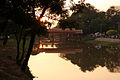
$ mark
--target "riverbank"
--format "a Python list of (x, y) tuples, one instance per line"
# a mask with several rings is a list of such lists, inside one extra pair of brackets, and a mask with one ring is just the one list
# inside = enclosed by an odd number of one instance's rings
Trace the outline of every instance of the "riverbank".
[(97, 38), (93, 40), (89, 39), (82, 39), (82, 42), (93, 44), (94, 44), (97, 45), (95, 44), (106, 46), (118, 46), (119, 48), (120, 44), (120, 39), (116, 39), (106, 38)]
[(0, 42), (0, 80), (32, 80), (32, 76), (29, 74), (30, 75), (23, 73), (25, 72), (22, 72), (20, 68), (16, 63), (15, 59), (16, 53), (16, 48), (14, 44), (16, 42), (11, 41), (9, 42), (8, 42), (6, 46), (2, 46), (2, 42)]
[(120, 39), (116, 39), (106, 38), (97, 38), (94, 40), (99, 41), (111, 42), (116, 43), (120, 43)]

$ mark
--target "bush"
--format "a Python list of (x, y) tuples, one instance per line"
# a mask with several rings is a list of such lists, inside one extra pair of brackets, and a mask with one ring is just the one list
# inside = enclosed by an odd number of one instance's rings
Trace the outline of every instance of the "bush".
[(116, 30), (109, 30), (105, 33), (108, 35), (114, 35), (118, 34), (118, 31)]

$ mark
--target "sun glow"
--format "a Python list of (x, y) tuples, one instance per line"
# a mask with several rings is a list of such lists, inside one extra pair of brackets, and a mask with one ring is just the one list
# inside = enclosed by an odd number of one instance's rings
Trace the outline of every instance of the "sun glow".
[(47, 17), (42, 17), (41, 19), (40, 17), (40, 22), (45, 22), (47, 19)]

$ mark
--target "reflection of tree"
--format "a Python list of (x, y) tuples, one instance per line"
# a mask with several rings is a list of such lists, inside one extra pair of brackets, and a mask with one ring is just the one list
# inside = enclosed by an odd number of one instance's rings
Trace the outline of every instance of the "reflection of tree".
[(72, 48), (73, 50), (73, 48), (75, 49), (78, 48), (76, 49), (81, 48), (83, 47), (81, 46), (85, 44), (81, 42), (73, 42), (69, 41), (65, 41), (56, 45), (58, 48), (70, 48), (68, 49)]
[(114, 72), (118, 72), (119, 71), (120, 73), (120, 58), (119, 60), (120, 56), (120, 53), (113, 53), (115, 54), (110, 54), (106, 57), (105, 61), (106, 67), (110, 70), (108, 71)]
[(85, 47), (84, 46), (83, 51), (82, 53), (70, 54), (66, 54), (62, 57), (64, 58), (71, 61), (72, 63), (78, 65), (83, 72), (86, 72), (88, 69), (88, 71), (92, 71), (99, 66), (104, 67), (104, 66), (108, 68), (110, 72), (119, 72), (120, 70), (120, 58), (119, 60), (120, 56), (120, 53), (117, 52), (112, 54), (105, 51), (105, 47), (103, 47), (100, 49), (99, 50), (94, 48), (93, 46), (89, 47)]

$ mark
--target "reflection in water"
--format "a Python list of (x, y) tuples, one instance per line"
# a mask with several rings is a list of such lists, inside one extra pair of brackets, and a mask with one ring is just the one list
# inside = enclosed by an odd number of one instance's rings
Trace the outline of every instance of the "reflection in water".
[[(36, 80), (120, 80), (120, 74), (116, 73), (112, 74), (109, 72), (108, 71), (106, 67), (100, 67), (100, 66), (95, 69), (93, 69), (95, 70), (91, 72), (85, 71), (87, 72), (82, 72), (77, 65), (73, 65), (70, 61), (67, 61), (61, 58), (59, 53), (50, 53), (42, 54), (42, 53), (35, 56), (32, 56), (30, 57), (29, 66), (34, 76), (35, 76), (37, 77), (33, 79)], [(76, 62), (77, 64), (77, 61)]]
[(40, 44), (39, 48), (41, 49), (42, 48), (57, 48), (56, 45), (52, 44), (54, 45), (46, 45)]
[[(51, 49), (49, 48), (45, 49), (47, 46), (41, 49), (37, 49), (40, 50), (35, 55), (37, 56), (32, 56), (30, 57), (29, 66), (32, 71), (33, 74), (39, 78), (35, 78), (34, 80), (120, 80), (120, 52), (119, 48), (113, 47), (104, 47), (100, 45), (92, 46), (94, 45), (84, 44), (80, 44), (79, 42), (78, 46), (76, 43), (73, 47), (72, 45), (74, 44), (69, 45), (63, 44), (56, 44), (56, 47)], [(41, 54), (37, 54), (41, 51), (43, 52)], [(56, 53), (52, 53), (55, 52), (56, 51), (58, 52)], [(63, 51), (66, 50), (67, 52)], [(41, 48), (40, 46), (39, 48)], [(60, 52), (61, 51), (63, 52)], [(73, 65), (74, 64), (76, 65)]]
[(42, 52), (51, 53), (70, 53), (75, 54), (75, 52), (82, 52), (82, 48), (81, 48), (77, 45), (74, 46), (73, 44), (65, 46), (67, 45), (65, 44), (61, 47), (60, 45), (62, 44), (59, 44), (55, 43), (57, 44), (50, 43), (48, 44), (42, 44), (35, 46), (34, 46), (33, 50), (32, 55), (36, 55)]
[(70, 54), (60, 54), (63, 56), (61, 57), (71, 61), (71, 63), (78, 65), (83, 72), (86, 72), (88, 69), (88, 71), (92, 71), (96, 68), (100, 66), (103, 67), (105, 66), (110, 72), (120, 72), (120, 54), (119, 50), (117, 50), (106, 48), (105, 47), (100, 49), (96, 49), (93, 47), (86, 47), (85, 49), (85, 46), (82, 53)]
[(32, 55), (36, 55), (40, 53), (41, 52), (42, 53), (43, 51), (44, 53), (46, 49), (51, 49), (49, 50), (56, 49), (57, 49), (56, 45), (51, 43), (49, 44), (44, 44), (34, 45), (34, 46), (33, 50)]

